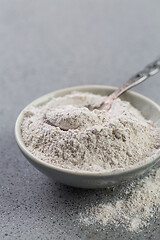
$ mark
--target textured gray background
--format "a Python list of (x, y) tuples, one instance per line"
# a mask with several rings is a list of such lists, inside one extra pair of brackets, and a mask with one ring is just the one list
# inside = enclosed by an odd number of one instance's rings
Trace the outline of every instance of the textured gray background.
[[(101, 192), (75, 189), (61, 185), (41, 174), (28, 163), (22, 155), (17, 147), (14, 136), (14, 125), (18, 114), (26, 105), (36, 98), (53, 90), (76, 85), (94, 84), (119, 85), (137, 71), (160, 55), (160, 0), (137, 0), (133, 1), (123, 0), (119, 1), (95, 0), (49, 0), (0, 0), (0, 239), (106, 239), (159, 239), (160, 232), (159, 219), (153, 221), (149, 227), (144, 229), (140, 234), (127, 233), (124, 229), (107, 229), (95, 231), (98, 226), (86, 227), (77, 225), (77, 213), (76, 209), (78, 205), (83, 206)], [(134, 89), (160, 103), (159, 91), (160, 87), (159, 74)]]

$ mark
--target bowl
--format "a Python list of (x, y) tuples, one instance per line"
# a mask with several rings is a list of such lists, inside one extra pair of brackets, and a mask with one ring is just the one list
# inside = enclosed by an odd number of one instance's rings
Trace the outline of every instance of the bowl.
[[(16, 122), (15, 127), (15, 135), (17, 143), (21, 151), (31, 164), (35, 167), (40, 171), (48, 176), (53, 178), (57, 181), (70, 186), (81, 188), (103, 188), (119, 184), (125, 181), (129, 181), (145, 173), (159, 161), (160, 157), (160, 153), (156, 154), (150, 158), (149, 158), (147, 162), (141, 162), (135, 165), (129, 166), (124, 169), (116, 169), (109, 172), (105, 171), (101, 172), (88, 172), (78, 171), (61, 168), (45, 162), (41, 160), (36, 157), (28, 150), (23, 141), (21, 133), (21, 124), (23, 120), (24, 116), (24, 109), (19, 115)], [(128, 91), (119, 97), (123, 100), (129, 101), (134, 107), (141, 111), (145, 118), (152, 121), (158, 125), (160, 118), (160, 106), (148, 98), (137, 93)], [(108, 86), (98, 85), (90, 85), (86, 86), (78, 86), (64, 89), (52, 92), (41, 97), (31, 103), (26, 107), (33, 105), (35, 106), (43, 104), (49, 101), (54, 97), (58, 97), (63, 96), (72, 92), (73, 91), (89, 92), (106, 96), (112, 93), (116, 88)]]

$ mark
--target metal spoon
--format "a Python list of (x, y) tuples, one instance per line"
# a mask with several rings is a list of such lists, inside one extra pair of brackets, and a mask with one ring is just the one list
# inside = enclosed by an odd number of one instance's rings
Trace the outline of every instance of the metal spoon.
[(90, 110), (98, 109), (100, 110), (107, 107), (108, 111), (110, 109), (113, 101), (123, 93), (129, 89), (139, 84), (149, 78), (149, 77), (154, 75), (160, 71), (160, 58), (158, 59), (152, 63), (146, 66), (143, 71), (139, 72), (130, 79), (121, 87), (116, 90), (110, 95), (99, 105), (87, 105), (86, 107)]

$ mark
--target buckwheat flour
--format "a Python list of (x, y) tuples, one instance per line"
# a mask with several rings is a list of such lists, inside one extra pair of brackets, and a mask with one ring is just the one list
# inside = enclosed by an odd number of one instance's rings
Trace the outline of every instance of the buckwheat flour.
[(147, 121), (130, 103), (116, 99), (113, 103), (111, 109), (108, 111), (104, 110), (106, 109), (90, 111), (84, 105), (99, 103), (105, 98), (101, 96), (87, 93), (74, 92), (74, 93), (62, 97), (54, 98), (47, 103), (41, 106), (32, 106), (25, 110), (24, 115), (24, 120), (21, 127), (23, 140), (30, 152), (40, 159), (59, 167), (75, 170), (95, 172), (108, 170), (109, 171), (116, 168), (123, 168), (137, 163), (141, 161), (145, 161), (157, 151), (159, 151), (159, 130), (151, 121)]
[(160, 167), (156, 166), (149, 174), (143, 178), (135, 180), (126, 185), (126, 183), (121, 186), (100, 191), (93, 197), (93, 201), (85, 206), (85, 208), (79, 215), (80, 222), (86, 225), (96, 224), (98, 223), (105, 227), (113, 224), (115, 228), (123, 225), (128, 231), (138, 232), (150, 224), (150, 222), (160, 216)]

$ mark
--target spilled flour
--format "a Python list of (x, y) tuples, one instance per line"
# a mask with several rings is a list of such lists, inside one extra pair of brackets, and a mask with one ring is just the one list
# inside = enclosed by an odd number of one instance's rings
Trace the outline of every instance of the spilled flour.
[[(102, 110), (89, 111), (84, 105), (100, 103), (105, 97), (88, 93), (75, 92), (66, 96), (52, 99), (43, 105), (39, 106), (31, 106), (24, 110), (24, 120), (21, 127), (23, 140), (29, 151), (41, 160), (60, 167), (74, 170), (95, 172), (102, 171), (110, 171), (117, 168), (123, 168), (146, 160), (151, 156), (160, 151), (160, 141), (159, 136), (160, 130), (152, 122), (145, 119), (138, 110), (137, 110), (127, 102), (116, 99), (113, 103), (110, 111)], [(133, 181), (127, 184), (112, 188), (100, 190), (93, 195), (92, 200), (85, 205), (84, 209), (81, 209), (78, 218), (80, 222), (86, 225), (94, 224), (98, 223), (105, 227), (112, 223), (116, 227), (123, 225), (130, 231), (137, 231), (146, 226), (155, 214), (160, 212), (160, 168), (156, 167), (146, 176)]]
[(93, 199), (92, 203), (88, 204), (83, 211), (79, 215), (80, 222), (86, 225), (96, 224), (98, 223), (103, 226), (107, 226), (111, 224), (115, 227), (124, 226), (127, 230), (137, 232), (149, 225), (153, 218), (160, 217), (160, 167), (155, 167), (148, 175), (143, 178), (135, 180), (128, 184), (124, 184), (121, 186), (100, 191), (96, 195)]
[(24, 120), (21, 127), (23, 140), (30, 152), (40, 159), (47, 162), (60, 167), (74, 170), (96, 172), (110, 170), (118, 168), (123, 168), (140, 162), (141, 161), (145, 161), (157, 151), (159, 151), (159, 129), (150, 121), (145, 120), (141, 113), (133, 107), (130, 103), (116, 99), (113, 103), (111, 108), (108, 112), (107, 109), (90, 111), (84, 105), (101, 103), (104, 97), (88, 93), (75, 92), (63, 97), (54, 98), (44, 105), (36, 107), (32, 106), (25, 110), (24, 115)]

